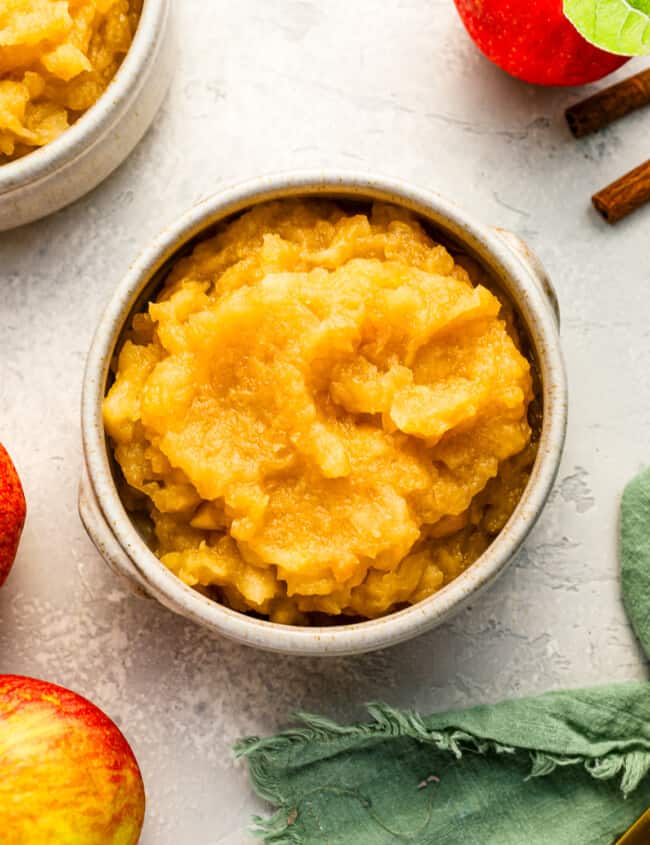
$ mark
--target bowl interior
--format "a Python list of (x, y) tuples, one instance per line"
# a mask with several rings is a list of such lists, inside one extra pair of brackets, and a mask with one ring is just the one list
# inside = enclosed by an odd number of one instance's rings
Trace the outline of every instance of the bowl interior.
[[(485, 275), (485, 283), (514, 306), (525, 353), (533, 365), (539, 400), (533, 414), (537, 417), (533, 422), (540, 432), (540, 448), (527, 488), (505, 527), (486, 551), (463, 573), (435, 594), (417, 605), (410, 606), (374, 620), (347, 620), (325, 628), (282, 625), (231, 610), (187, 588), (156, 559), (155, 563), (182, 587), (215, 607), (214, 613), (231, 614), (266, 628), (283, 629), (294, 634), (300, 631), (318, 636), (319, 631), (335, 634), (380, 625), (388, 620), (416, 613), (427, 615), (434, 604), (441, 605), (441, 617), (446, 604), (451, 606), (489, 582), (503, 565), (502, 558), (512, 555), (527, 533), (542, 505), (526, 506), (530, 490), (539, 485), (543, 462), (548, 462), (549, 450), (545, 441), (549, 436), (546, 420), (546, 405), (554, 394), (548, 390), (547, 344), (539, 325), (539, 309), (523, 289), (514, 266), (504, 266), (502, 254), (497, 255), (489, 240), (496, 236), (479, 227), (471, 226), (394, 192), (376, 188), (334, 187), (320, 184), (280, 188), (221, 205), (201, 218), (199, 213), (175, 238), (165, 239), (149, 269), (132, 289), (130, 300), (122, 313), (121, 330), (114, 334), (110, 357), (120, 348), (133, 315), (145, 309), (148, 302), (156, 296), (173, 264), (192, 251), (195, 245), (256, 204), (273, 199), (294, 196), (332, 198), (351, 211), (366, 211), (371, 203), (378, 199), (408, 208), (415, 213), (434, 239), (444, 245), (454, 254), (463, 254), (477, 263)], [(112, 473), (114, 491), (116, 496), (121, 472), (112, 458), (110, 447), (104, 438), (105, 457)], [(150, 533), (147, 526), (122, 509), (124, 514), (139, 533), (141, 539), (145, 544)], [(100, 392), (103, 398), (112, 381), (108, 370)], [(549, 487), (547, 471), (543, 486)], [(519, 522), (517, 530), (511, 528)]]

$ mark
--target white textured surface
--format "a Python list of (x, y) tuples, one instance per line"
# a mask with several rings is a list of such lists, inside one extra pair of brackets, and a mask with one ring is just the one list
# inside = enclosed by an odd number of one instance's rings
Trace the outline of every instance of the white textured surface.
[[(174, 88), (151, 132), (121, 169), (86, 199), (46, 221), (0, 236), (0, 436), (15, 458), (26, 488), (30, 514), (16, 566), (0, 597), (0, 671), (33, 674), (71, 687), (93, 699), (119, 722), (141, 761), (150, 803), (142, 845), (215, 845), (246, 824), (254, 802), (242, 767), (231, 762), (228, 747), (239, 734), (273, 731), (298, 707), (342, 718), (361, 716), (363, 702), (372, 698), (428, 710), (577, 685), (646, 677), (646, 665), (627, 625), (619, 597), (616, 552), (617, 505), (622, 486), (650, 457), (649, 208), (613, 229), (601, 222), (587, 204), (591, 192), (646, 158), (650, 114), (638, 114), (593, 138), (575, 142), (563, 123), (562, 110), (584, 92), (536, 89), (513, 81), (489, 65), (469, 43), (450, 0), (278, 2), (184, 0), (176, 5), (182, 48)], [(323, 165), (368, 168), (436, 188), (488, 221), (517, 231), (540, 253), (559, 290), (571, 393), (570, 427), (565, 458), (554, 497), (517, 563), (489, 593), (452, 623), (412, 643), (370, 657), (319, 661), (268, 656), (220, 641), (152, 603), (132, 599), (105, 567), (84, 534), (75, 509), (80, 456), (78, 405), (83, 361), (96, 320), (125, 268), (148, 239), (196, 200), (235, 180), (292, 167)]]

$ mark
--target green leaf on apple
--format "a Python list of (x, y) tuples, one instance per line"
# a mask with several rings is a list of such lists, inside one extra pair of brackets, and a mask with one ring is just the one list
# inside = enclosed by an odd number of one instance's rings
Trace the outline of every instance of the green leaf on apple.
[(639, 55), (650, 54), (650, 0), (563, 0), (563, 8), (566, 16), (586, 40), (603, 49), (619, 55)]

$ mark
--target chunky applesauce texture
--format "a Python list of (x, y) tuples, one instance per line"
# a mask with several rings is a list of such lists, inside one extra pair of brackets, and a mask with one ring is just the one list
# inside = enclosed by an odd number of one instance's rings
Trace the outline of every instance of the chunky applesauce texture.
[(429, 597), (465, 570), (482, 553), (508, 520), (526, 485), (536, 453), (528, 409), (534, 394), (530, 363), (522, 353), (511, 309), (429, 236), (415, 218), (400, 208), (376, 203), (368, 213), (351, 213), (332, 201), (284, 200), (259, 206), (223, 227), (174, 265), (157, 300), (135, 318), (114, 365), (114, 381), (104, 401), (104, 423), (126, 483), (124, 498), (129, 510), (147, 512), (153, 525), (151, 548), (178, 578), (239, 611), (252, 611), (280, 623), (307, 624), (333, 617), (376, 617)]
[(0, 164), (21, 156), (56, 139), (89, 108), (97, 101), (114, 76), (131, 44), (142, 8), (142, 0), (0, 0)]

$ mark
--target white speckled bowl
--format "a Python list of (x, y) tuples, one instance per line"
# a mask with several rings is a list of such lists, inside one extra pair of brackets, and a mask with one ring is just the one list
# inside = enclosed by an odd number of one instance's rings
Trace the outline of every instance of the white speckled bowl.
[(129, 154), (148, 128), (160, 106), (170, 83), (174, 64), (173, 39), (171, 21), (171, 0), (144, 0), (143, 11), (131, 46), (114, 78), (98, 101), (56, 140), (14, 161), (0, 165), (0, 231), (7, 230), (41, 218), (76, 200), (103, 181)]
[[(539, 261), (516, 236), (485, 226), (434, 193), (385, 178), (346, 173), (317, 173), (292, 173), (258, 179), (219, 194), (199, 204), (163, 234), (139, 257), (117, 290), (98, 327), (88, 357), (82, 399), (82, 430), (86, 465), (80, 489), (80, 514), (91, 539), (112, 568), (127, 578), (137, 593), (153, 596), (170, 609), (231, 639), (267, 650), (301, 655), (342, 655), (371, 651), (409, 639), (445, 621), (504, 570), (538, 518), (548, 496), (561, 459), (566, 426), (567, 388), (559, 338), (557, 300)], [(228, 609), (185, 585), (162, 564), (148, 548), (122, 505), (114, 479), (102, 421), (101, 405), (106, 390), (110, 362), (124, 328), (133, 312), (143, 307), (159, 286), (171, 262), (209, 227), (261, 202), (295, 195), (336, 197), (365, 201), (377, 199), (408, 207), (426, 220), (431, 227), (478, 259), (516, 304), (534, 352), (542, 383), (543, 421), (539, 452), (532, 476), (522, 498), (501, 534), (468, 570), (436, 594), (418, 604), (379, 619), (331, 627), (294, 627), (268, 622)]]

